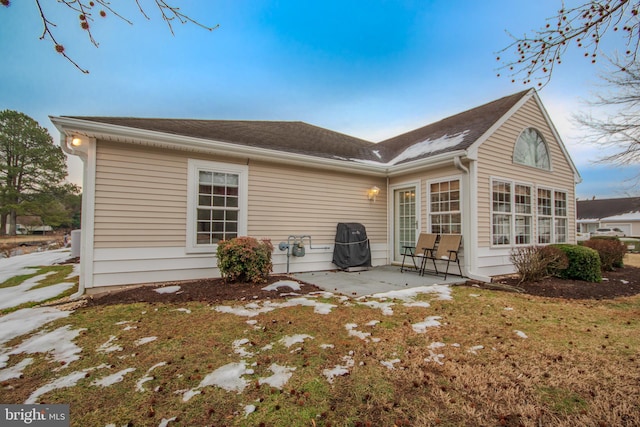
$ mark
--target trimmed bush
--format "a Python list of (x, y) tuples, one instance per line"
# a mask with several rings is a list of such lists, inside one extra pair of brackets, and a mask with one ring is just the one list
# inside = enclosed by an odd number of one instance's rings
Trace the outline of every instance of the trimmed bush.
[(615, 238), (613, 239), (591, 239), (583, 243), (584, 246), (594, 249), (598, 252), (601, 262), (601, 267), (603, 271), (611, 271), (615, 268), (623, 268), (623, 258), (627, 251), (626, 246), (619, 239)]
[(272, 256), (273, 246), (269, 240), (258, 241), (257, 239), (250, 237), (240, 237), (219, 242), (217, 250), (218, 266), (222, 276), (225, 280), (230, 282), (255, 283), (262, 283), (266, 281), (273, 268), (271, 254)]
[(556, 275), (559, 270), (566, 269), (568, 265), (568, 260), (564, 252), (557, 248), (550, 246), (539, 247), (535, 246), (513, 248), (510, 254), (510, 260), (514, 265), (520, 275), (520, 283), (527, 282), (535, 282), (551, 276)]
[(552, 246), (562, 250), (566, 255), (568, 259), (568, 267), (558, 271), (557, 276), (564, 279), (569, 279), (582, 280), (590, 282), (599, 282), (602, 280), (601, 269), (601, 262), (598, 252), (593, 249), (584, 246), (567, 244), (557, 244)]

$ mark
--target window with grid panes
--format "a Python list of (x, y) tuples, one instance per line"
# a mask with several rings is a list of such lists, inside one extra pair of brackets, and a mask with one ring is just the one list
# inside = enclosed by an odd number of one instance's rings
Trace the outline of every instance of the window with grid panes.
[(554, 191), (554, 243), (566, 243), (568, 240), (568, 229), (567, 206), (567, 193), (559, 191)]
[(199, 171), (199, 181), (197, 215), (197, 244), (216, 244), (220, 241), (234, 238), (238, 236), (238, 219), (239, 205), (238, 201), (239, 191), (239, 174), (204, 171)]
[(430, 183), (430, 214), (431, 232), (438, 234), (461, 234), (461, 215), (460, 192), (460, 180), (452, 180), (434, 183)]
[(511, 223), (512, 211), (511, 206), (512, 184), (508, 182), (496, 180), (492, 182), (492, 245), (511, 245)]
[(227, 240), (247, 234), (247, 203), (248, 167), (244, 165), (229, 164), (202, 160), (189, 159), (188, 202), (187, 213), (189, 220), (187, 231), (187, 252), (215, 252), (215, 247), (220, 241)]
[(516, 184), (514, 197), (515, 207), (515, 244), (531, 244), (532, 228), (532, 191), (531, 187), (526, 185)]
[(537, 226), (538, 226), (537, 235), (539, 244), (547, 244), (552, 242), (552, 223), (553, 217), (552, 190), (539, 188), (537, 198), (537, 213), (538, 217)]

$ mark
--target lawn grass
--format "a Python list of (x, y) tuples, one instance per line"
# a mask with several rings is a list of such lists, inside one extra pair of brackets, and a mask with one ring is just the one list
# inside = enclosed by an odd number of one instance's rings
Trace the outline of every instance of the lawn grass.
[[(67, 325), (74, 329), (85, 328), (74, 341), (82, 350), (80, 359), (64, 367), (51, 361), (50, 355), (30, 354), (36, 361), (24, 370), (23, 377), (5, 381), (0, 388), (0, 403), (22, 403), (38, 388), (57, 378), (86, 369), (86, 375), (73, 387), (55, 389), (39, 397), (41, 403), (70, 403), (72, 426), (134, 425), (157, 426), (163, 419), (178, 418), (168, 425), (282, 426), (523, 425), (527, 426), (640, 425), (640, 296), (604, 301), (569, 301), (465, 287), (452, 288), (452, 300), (438, 300), (434, 295), (420, 295), (431, 307), (405, 307), (398, 301), (390, 316), (352, 300), (327, 299), (336, 306), (330, 314), (317, 314), (312, 307), (284, 307), (249, 318), (215, 311), (212, 306), (197, 302), (185, 304), (134, 304), (85, 308), (46, 326), (47, 331)], [(217, 368), (244, 361), (248, 370), (245, 389), (228, 391), (216, 386), (197, 387)], [(262, 381), (273, 375), (272, 366), (288, 367), (291, 377), (280, 389)], [(121, 381), (107, 387), (92, 385), (93, 381), (127, 369), (136, 369), (126, 373)], [(440, 326), (428, 327), (425, 333), (417, 333), (412, 326), (430, 316), (439, 316)], [(350, 374), (328, 379), (324, 372), (342, 365)], [(309, 336), (288, 348), (282, 339), (300, 334)], [(28, 355), (11, 355), (7, 366), (14, 366)], [(98, 351), (108, 343), (120, 346), (119, 351)], [(137, 339), (158, 337), (149, 343), (136, 345)], [(147, 376), (143, 391), (136, 391), (137, 383)], [(19, 343), (24, 337), (6, 343), (8, 348)], [(200, 392), (185, 400), (189, 390)]]

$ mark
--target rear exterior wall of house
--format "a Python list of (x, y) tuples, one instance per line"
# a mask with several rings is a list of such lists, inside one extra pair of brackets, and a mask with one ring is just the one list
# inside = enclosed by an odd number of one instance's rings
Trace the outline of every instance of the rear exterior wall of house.
[[(508, 259), (512, 249), (519, 246), (566, 242), (576, 243), (575, 178), (571, 165), (563, 153), (560, 145), (546, 121), (542, 109), (532, 97), (507, 120), (478, 149), (477, 171), (478, 231), (478, 273), (489, 276), (512, 273), (514, 269)], [(514, 163), (514, 147), (521, 133), (528, 128), (535, 128), (545, 141), (550, 159), (550, 170)], [(500, 231), (495, 219), (499, 217), (509, 217), (512, 221), (509, 235), (501, 239), (498, 235)], [(522, 221), (529, 221), (529, 237), (522, 237), (528, 228), (522, 225)], [(505, 195), (512, 198), (507, 204), (503, 199)], [(499, 188), (506, 189), (500, 195)]]
[(274, 272), (285, 272), (287, 267), (287, 253), (278, 249), (278, 243), (293, 235), (310, 235), (313, 249), (305, 239), (306, 256), (289, 258), (290, 271), (307, 271), (336, 268), (331, 262), (337, 222), (359, 222), (365, 225), (371, 244), (373, 265), (387, 264), (387, 232), (386, 192), (381, 191), (375, 202), (368, 199), (366, 191), (374, 185), (382, 189), (386, 188), (386, 178), (278, 164), (182, 151), (174, 151), (99, 140), (96, 147), (95, 206), (94, 225), (93, 282), (86, 287), (95, 287), (164, 281), (218, 277), (214, 245), (205, 250), (189, 251), (187, 235), (189, 231), (188, 204), (190, 161), (195, 160), (245, 169), (248, 180), (246, 199), (246, 234), (261, 239), (270, 239), (275, 247), (273, 255)]

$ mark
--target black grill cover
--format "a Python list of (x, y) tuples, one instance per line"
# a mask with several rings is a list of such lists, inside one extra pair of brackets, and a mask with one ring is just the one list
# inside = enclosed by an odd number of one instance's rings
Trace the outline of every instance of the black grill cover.
[(333, 263), (343, 269), (351, 267), (371, 267), (371, 255), (369, 242), (364, 225), (357, 223), (337, 223), (337, 229), (333, 257)]

